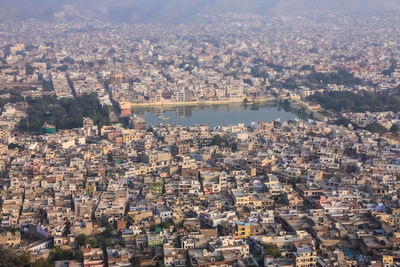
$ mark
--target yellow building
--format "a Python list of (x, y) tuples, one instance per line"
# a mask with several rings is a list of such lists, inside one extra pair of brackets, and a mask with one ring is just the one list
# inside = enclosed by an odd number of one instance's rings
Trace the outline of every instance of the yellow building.
[(393, 266), (394, 262), (393, 256), (389, 255), (381, 255), (381, 258), (382, 266), (387, 267), (389, 267)]
[(96, 185), (94, 184), (86, 184), (86, 186), (85, 190), (86, 194), (91, 195), (95, 192), (96, 192)]
[(245, 239), (249, 237), (250, 237), (251, 233), (251, 227), (250, 223), (238, 222), (236, 222), (237, 232), (237, 237), (240, 239)]
[(396, 225), (396, 218), (393, 216), (389, 214), (384, 214), (378, 213), (380, 214), (376, 214), (376, 217), (381, 221), (387, 224), (392, 227), (395, 227)]

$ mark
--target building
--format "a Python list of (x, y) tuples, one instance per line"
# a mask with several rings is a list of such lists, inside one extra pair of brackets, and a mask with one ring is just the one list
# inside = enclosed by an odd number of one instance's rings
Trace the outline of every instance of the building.
[(237, 233), (237, 237), (240, 239), (245, 239), (249, 237), (250, 237), (251, 231), (251, 225), (250, 223), (246, 223), (238, 221), (239, 222), (236, 222)]
[(316, 267), (317, 265), (317, 254), (315, 250), (311, 247), (306, 245), (302, 245), (297, 247), (296, 246), (296, 251), (294, 252), (295, 262), (295, 266), (298, 267)]
[(179, 102), (184, 102), (186, 101), (185, 90), (180, 90), (182, 91), (178, 91), (176, 94), (176, 101)]

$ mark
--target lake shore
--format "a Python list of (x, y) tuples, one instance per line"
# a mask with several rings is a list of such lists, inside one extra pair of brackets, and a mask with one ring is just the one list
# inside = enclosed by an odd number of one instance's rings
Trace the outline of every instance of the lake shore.
[[(273, 104), (274, 106), (279, 107), (285, 108), (283, 104), (284, 99), (277, 97), (265, 97), (263, 98), (259, 98), (249, 102), (244, 101), (240, 100), (221, 100), (199, 101), (175, 102), (166, 102), (144, 103), (132, 103), (131, 108), (133, 113), (137, 113), (137, 110), (158, 108), (165, 109), (177, 107), (194, 107), (192, 108), (201, 107), (214, 106), (223, 105), (221, 106), (228, 105), (237, 106), (242, 104), (247, 105)], [(318, 120), (323, 120), (326, 118), (318, 112), (310, 110), (308, 106), (298, 101), (290, 101), (288, 106), (285, 107), (289, 108), (291, 112), (296, 114), (299, 118), (306, 119), (312, 118)]]
[[(159, 107), (166, 106), (170, 107), (177, 106), (194, 106), (215, 105), (226, 104), (243, 103), (247, 103), (240, 99), (236, 100), (235, 99), (233, 100), (219, 100), (199, 101), (177, 102), (163, 102), (141, 103), (131, 103), (131, 108), (140, 107)], [(271, 97), (267, 97), (269, 98), (255, 99), (255, 100), (251, 102), (246, 102), (249, 104), (254, 103), (271, 102), (279, 100), (277, 99), (279, 98)]]

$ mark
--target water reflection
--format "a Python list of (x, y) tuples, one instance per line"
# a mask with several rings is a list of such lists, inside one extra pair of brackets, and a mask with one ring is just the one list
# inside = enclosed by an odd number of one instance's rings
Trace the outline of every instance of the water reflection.
[(241, 123), (248, 124), (252, 122), (267, 121), (278, 119), (285, 121), (297, 118), (297, 116), (289, 110), (283, 110), (277, 107), (275, 103), (266, 102), (264, 103), (255, 103), (247, 104), (239, 103), (225, 104), (207, 105), (185, 106), (168, 106), (146, 107), (136, 107), (132, 109), (133, 113), (143, 116), (145, 118), (147, 125), (174, 124), (179, 124), (184, 126), (188, 126), (196, 124), (207, 124), (211, 126), (223, 126)]

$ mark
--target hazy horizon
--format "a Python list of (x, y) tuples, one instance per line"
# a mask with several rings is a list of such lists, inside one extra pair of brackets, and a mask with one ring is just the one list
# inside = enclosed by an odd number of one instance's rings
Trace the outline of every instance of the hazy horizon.
[(117, 2), (108, 0), (16, 0), (11, 2), (3, 0), (0, 3), (2, 7), (0, 14), (0, 21), (18, 21), (32, 19), (59, 20), (98, 20), (112, 22), (186, 22), (194, 19), (200, 14), (207, 14), (218, 15), (226, 13), (247, 13), (274, 16), (291, 14), (300, 15), (312, 12), (317, 14), (336, 13), (346, 13), (369, 14), (400, 10), (400, 0), (387, 0), (383, 1), (373, 0), (261, 0), (188, 0), (149, 0), (145, 1), (139, 0), (121, 0)]

